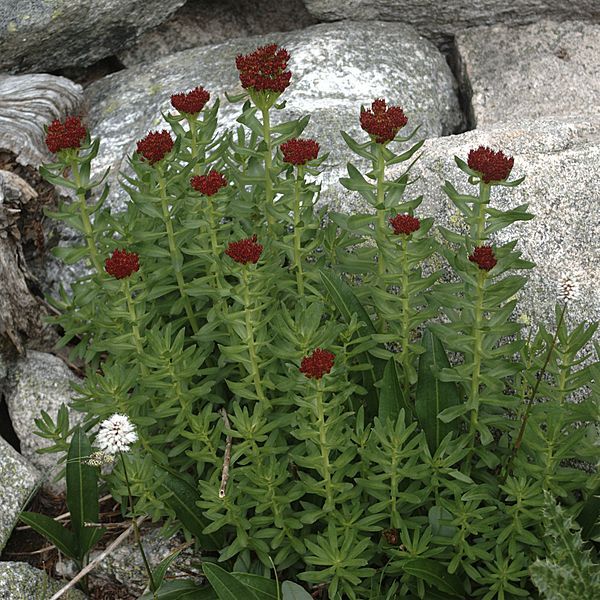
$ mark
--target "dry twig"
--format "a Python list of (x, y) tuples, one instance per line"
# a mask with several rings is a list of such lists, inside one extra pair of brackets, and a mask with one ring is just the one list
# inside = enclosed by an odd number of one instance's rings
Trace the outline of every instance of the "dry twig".
[[(219, 498), (224, 498), (226, 494), (226, 489), (229, 477), (229, 473), (231, 457), (232, 439), (232, 435), (227, 435), (226, 440), (226, 447), (224, 457), (223, 467), (220, 487), (219, 492)], [(226, 426), (229, 430), (230, 424), (226, 411), (224, 408), (219, 411)]]

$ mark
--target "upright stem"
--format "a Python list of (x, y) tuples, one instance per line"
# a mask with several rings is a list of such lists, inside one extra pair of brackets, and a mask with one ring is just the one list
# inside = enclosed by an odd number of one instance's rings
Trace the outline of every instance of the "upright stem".
[(324, 405), (324, 392), (322, 379), (316, 380), (316, 387), (314, 399), (317, 416), (317, 424), (319, 435), (319, 443), (321, 451), (321, 456), (323, 471), (323, 476), (325, 484), (326, 500), (324, 507), (325, 511), (334, 507), (331, 483), (331, 466), (329, 460), (329, 447), (327, 441), (327, 428), (325, 424)]
[(157, 589), (152, 573), (152, 571), (147, 558), (141, 541), (141, 535), (137, 521), (133, 516), (133, 499), (125, 461), (123, 453), (119, 452), (127, 487), (128, 493), (129, 505), (132, 517), (132, 523), (134, 530), (135, 539), (138, 546), (149, 578), (150, 588), (152, 592), (154, 600), (158, 600)]
[(92, 264), (98, 273), (103, 273), (103, 266), (96, 248), (93, 234), (93, 230), (88, 210), (87, 203), (84, 191), (80, 191), (81, 181), (78, 164), (74, 159), (70, 164), (77, 190), (77, 195), (80, 207), (80, 214), (84, 230), (84, 234), (90, 255), (90, 259)]
[(300, 201), (301, 193), (301, 184), (304, 180), (304, 171), (303, 166), (299, 166), (294, 188), (294, 266), (296, 273), (297, 288), (299, 297), (303, 297), (304, 293), (304, 281), (302, 265), (301, 245), (300, 216), (301, 205)]
[(403, 367), (403, 387), (404, 399), (408, 404), (410, 388), (410, 382), (408, 364), (410, 357), (409, 347), (410, 341), (410, 303), (408, 294), (409, 278), (409, 268), (407, 252), (408, 240), (408, 235), (401, 235), (402, 241), (402, 294), (401, 298), (402, 306), (402, 313), (401, 317), (402, 321), (401, 344), (402, 345), (401, 354), (401, 363)]
[(248, 347), (251, 365), (251, 372), (255, 386), (255, 390), (260, 401), (264, 403), (267, 401), (264, 392), (261, 380), (257, 357), (256, 348), (253, 333), (252, 312), (249, 288), (248, 271), (248, 266), (242, 265), (242, 279), (244, 308), (246, 335), (246, 344)]
[(377, 143), (376, 184), (376, 197), (377, 223), (376, 240), (378, 247), (378, 274), (381, 278), (385, 273), (384, 248), (385, 241), (387, 237), (387, 229), (385, 220), (386, 212), (384, 207), (385, 191), (384, 187), (385, 179), (385, 160), (383, 154), (383, 146)]
[(172, 260), (173, 269), (175, 273), (179, 291), (184, 300), (184, 305), (187, 316), (194, 333), (198, 332), (198, 324), (185, 288), (185, 282), (178, 264), (175, 259), (178, 252), (176, 245), (174, 232), (168, 205), (168, 201), (166, 193), (166, 183), (164, 173), (160, 167), (158, 172), (161, 206), (162, 206), (163, 218), (167, 232), (169, 247)]
[(485, 206), (490, 202), (490, 196), (491, 186), (481, 181), (480, 184), (480, 202), (474, 204), (475, 215), (476, 215), (475, 231), (471, 231), (471, 237), (475, 239), (475, 245), (479, 247), (484, 240), (485, 218)]
[(486, 274), (482, 269), (477, 274), (476, 296), (475, 311), (473, 327), (474, 346), (473, 351), (473, 372), (471, 380), (471, 386), (467, 406), (471, 411), (470, 427), (469, 432), (472, 439), (473, 446), (477, 429), (479, 409), (479, 393), (481, 362), (482, 347), (481, 346), (482, 341), (481, 337), (483, 306), (483, 284), (485, 280)]
[(261, 109), (263, 121), (263, 136), (266, 146), (264, 157), (265, 167), (265, 197), (267, 221), (270, 230), (273, 231), (273, 229), (275, 222), (272, 212), (274, 205), (273, 201), (274, 197), (271, 177), (272, 159), (272, 143), (270, 127), (270, 119), (269, 108), (263, 106)]

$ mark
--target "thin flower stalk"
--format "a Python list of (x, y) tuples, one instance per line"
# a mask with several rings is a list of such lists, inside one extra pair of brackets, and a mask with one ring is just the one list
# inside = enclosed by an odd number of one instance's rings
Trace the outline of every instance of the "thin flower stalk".
[(384, 246), (387, 236), (386, 211), (384, 207), (385, 189), (385, 168), (384, 147), (381, 143), (376, 145), (377, 150), (376, 177), (377, 219), (377, 232), (376, 237), (379, 249), (378, 256), (378, 274), (381, 279), (384, 275), (386, 270), (384, 256)]
[(166, 181), (163, 169), (159, 166), (158, 173), (159, 190), (164, 223), (166, 228), (170, 252), (172, 259), (173, 270), (174, 270), (180, 294), (184, 299), (184, 307), (193, 332), (197, 334), (199, 327), (189, 297), (186, 291), (184, 279), (179, 266), (175, 258), (178, 252), (171, 217), (169, 210), (166, 189)]
[(301, 217), (301, 188), (304, 181), (304, 168), (299, 164), (294, 187), (294, 224), (294, 267), (296, 274), (297, 289), (300, 298), (304, 296), (304, 276), (302, 264), (301, 237), (301, 231), (300, 227)]
[(480, 183), (480, 195), (479, 193), (480, 202), (474, 203), (473, 207), (474, 211), (474, 218), (475, 224), (470, 233), (471, 238), (473, 239), (476, 246), (481, 245), (486, 239), (484, 232), (485, 230), (485, 207), (490, 201), (490, 196), (491, 188), (490, 184), (486, 183), (482, 180)]
[(261, 110), (263, 121), (263, 136), (266, 146), (264, 154), (265, 176), (265, 204), (268, 227), (271, 233), (275, 226), (275, 221), (272, 212), (273, 211), (274, 197), (271, 175), (272, 165), (272, 143), (270, 121), (269, 106), (261, 106)]
[(410, 268), (408, 258), (408, 235), (402, 235), (401, 243), (402, 247), (401, 266), (402, 270), (401, 275), (401, 286), (402, 284), (401, 299), (402, 313), (400, 317), (401, 321), (401, 335), (400, 340), (401, 346), (400, 361), (403, 368), (402, 386), (403, 392), (403, 396), (408, 402), (410, 389), (410, 379), (408, 366), (410, 361), (412, 360), (410, 350), (410, 338), (411, 336), (410, 323), (412, 316), (410, 308), (410, 302), (408, 294)]
[(484, 286), (486, 275), (485, 271), (480, 270), (477, 275), (475, 306), (472, 334), (474, 339), (472, 360), (473, 364), (473, 370), (469, 395), (467, 402), (467, 406), (470, 410), (470, 420), (469, 433), (474, 441), (477, 430), (479, 410), (479, 393), (482, 353), (482, 342), (483, 312)]
[(267, 399), (263, 387), (258, 362), (256, 346), (253, 333), (254, 329), (253, 318), (254, 311), (250, 297), (249, 276), (249, 268), (242, 266), (241, 273), (242, 294), (244, 305), (244, 314), (246, 333), (246, 338), (245, 342), (248, 348), (251, 367), (251, 372), (257, 396), (261, 402), (266, 403)]
[(324, 510), (330, 510), (334, 509), (333, 493), (331, 477), (331, 464), (329, 459), (330, 451), (329, 445), (327, 439), (327, 425), (325, 421), (325, 397), (323, 378), (318, 378), (315, 383), (313, 399), (314, 412), (313, 416), (317, 418), (315, 424), (319, 433), (319, 443), (321, 455), (322, 469), (322, 476), (324, 481), (325, 491), (325, 499)]

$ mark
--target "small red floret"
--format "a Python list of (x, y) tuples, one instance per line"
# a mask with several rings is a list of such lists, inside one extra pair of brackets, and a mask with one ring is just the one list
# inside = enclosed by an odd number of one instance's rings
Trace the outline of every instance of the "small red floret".
[(213, 196), (221, 189), (227, 186), (227, 181), (223, 175), (215, 170), (211, 170), (207, 175), (196, 175), (190, 179), (190, 183), (193, 189), (207, 196)]
[(333, 353), (319, 348), (316, 348), (312, 354), (302, 359), (300, 368), (300, 372), (304, 374), (308, 378), (321, 379), (324, 375), (329, 373), (333, 367), (335, 356)]
[(473, 170), (480, 174), (483, 181), (487, 183), (506, 180), (510, 174), (514, 163), (514, 158), (506, 156), (502, 151), (496, 152), (487, 147), (481, 146), (479, 148), (470, 151), (468, 157), (468, 166)]
[(164, 158), (166, 154), (172, 150), (174, 143), (168, 131), (163, 130), (148, 133), (146, 137), (137, 142), (137, 152), (151, 164), (155, 164)]
[(114, 250), (112, 257), (105, 259), (105, 271), (117, 279), (122, 279), (130, 276), (139, 270), (139, 258), (137, 253), (130, 253), (123, 249), (123, 250)]
[(48, 126), (46, 138), (46, 144), (51, 153), (56, 153), (63, 149), (78, 148), (80, 147), (87, 134), (86, 128), (81, 122), (80, 118), (71, 116), (66, 118), (65, 123), (55, 120)]
[(302, 139), (296, 138), (281, 144), (280, 147), (283, 154), (283, 160), (287, 163), (297, 165), (303, 165), (312, 160), (317, 159), (320, 147), (318, 143), (312, 139)]
[(373, 101), (370, 109), (361, 109), (360, 122), (362, 129), (374, 137), (376, 142), (382, 144), (386, 143), (394, 139), (400, 129), (406, 125), (408, 121), (401, 107), (395, 106), (391, 106), (387, 107), (385, 99), (377, 99)]
[(292, 73), (287, 70), (287, 63), (290, 57), (289, 53), (283, 48), (279, 48), (275, 43), (258, 48), (254, 51), (246, 55), (237, 55), (236, 60), (236, 66), (238, 70), (241, 84), (244, 89), (252, 88), (256, 91), (270, 91), (281, 93), (289, 86)]
[(257, 263), (263, 250), (263, 246), (257, 243), (257, 236), (253, 235), (252, 237), (229, 243), (225, 253), (226, 254), (235, 261), (241, 264), (253, 263), (253, 264)]
[(480, 246), (475, 248), (473, 253), (469, 256), (469, 260), (477, 264), (480, 269), (484, 270), (489, 271), (498, 263), (494, 255), (492, 247), (486, 246)]
[(210, 93), (200, 86), (199, 86), (188, 92), (175, 94), (171, 96), (171, 105), (181, 113), (184, 113), (192, 115), (198, 114), (204, 107), (210, 98)]
[(408, 235), (416, 231), (420, 228), (420, 221), (419, 219), (408, 214), (401, 214), (389, 219), (389, 222), (393, 228), (395, 235), (403, 234)]

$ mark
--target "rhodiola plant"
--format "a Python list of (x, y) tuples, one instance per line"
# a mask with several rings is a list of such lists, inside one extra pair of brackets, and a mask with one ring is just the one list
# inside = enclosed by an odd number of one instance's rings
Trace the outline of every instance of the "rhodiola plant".
[[(86, 246), (60, 251), (67, 261), (87, 260), (91, 272), (55, 303), (66, 342), (89, 367), (73, 407), (85, 413), (86, 429), (117, 412), (135, 423), (140, 444), (105, 478), (112, 493), (126, 505), (131, 496), (132, 513), (165, 520), (165, 531), (183, 530), (210, 557), (233, 569), (270, 577), (273, 568), (328, 598), (417, 598), (517, 598), (535, 594), (526, 569), (544, 555), (542, 506), (545, 491), (554, 495), (571, 515), (587, 522), (596, 518), (597, 472), (574, 467), (575, 462), (593, 463), (598, 393), (574, 404), (569, 395), (590, 383), (598, 363), (582, 366), (581, 352), (597, 330), (596, 323), (568, 330), (564, 316), (575, 287), (566, 285), (554, 336), (541, 326), (531, 339), (523, 339), (520, 324), (510, 320), (526, 277), (518, 273), (534, 266), (521, 258), (516, 242), (495, 245), (493, 234), (531, 216), (525, 204), (503, 212), (493, 206), (496, 186), (516, 187), (511, 156), (482, 147), (455, 163), (476, 193), (461, 193), (448, 181), (443, 188), (466, 224), (461, 234), (437, 226), (421, 209), (422, 198), (407, 199), (411, 168), (421, 148), (413, 116), (379, 98), (356, 112), (365, 139), (342, 134), (350, 150), (371, 165), (365, 173), (349, 162), (342, 186), (363, 196), (370, 212), (347, 215), (316, 208), (327, 141), (302, 137), (309, 118), (274, 123), (273, 113), (286, 108), (280, 98), (292, 80), (288, 52), (271, 44), (236, 60), (245, 94), (229, 101), (244, 101), (236, 129), (218, 134), (218, 103), (202, 87), (172, 95), (166, 128), (141, 139), (120, 182), (131, 198), (124, 213), (112, 214), (98, 203), (88, 206), (85, 196), (103, 181), (90, 179), (90, 164), (100, 147), (76, 121), (76, 134), (55, 145), (50, 127), (49, 143), (58, 160), (43, 171), (51, 181), (72, 187), (80, 199), (53, 214), (82, 232)], [(447, 283), (431, 265), (441, 256), (455, 279)], [(63, 448), (65, 431), (46, 424), (44, 434)], [(400, 176), (390, 180), (388, 167), (405, 165)]]

